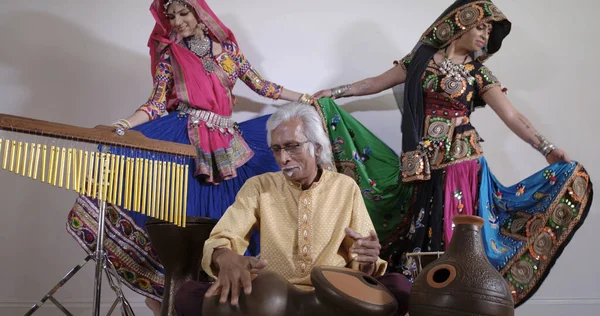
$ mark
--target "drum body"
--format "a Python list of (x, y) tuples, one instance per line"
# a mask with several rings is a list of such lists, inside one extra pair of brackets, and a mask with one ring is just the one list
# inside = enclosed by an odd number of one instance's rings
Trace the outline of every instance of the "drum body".
[(221, 316), (288, 316), (303, 315), (320, 316), (333, 315), (332, 310), (323, 305), (317, 300), (313, 290), (301, 290), (294, 286), (278, 274), (268, 271), (262, 271), (257, 275), (253, 275), (251, 295), (247, 295), (241, 290), (238, 307), (230, 306), (229, 299), (227, 303), (219, 304), (219, 294), (203, 300), (202, 315)]
[(314, 288), (313, 290), (302, 290), (293, 285), (282, 277), (270, 271), (262, 271), (252, 280), (252, 291), (251, 295), (246, 295), (241, 291), (239, 307), (232, 307), (229, 303), (219, 304), (219, 295), (204, 299), (202, 315), (227, 316), (295, 316), (307, 315), (314, 316), (338, 316), (355, 315), (384, 316), (393, 315), (397, 308), (397, 302), (394, 296), (377, 280), (359, 271), (343, 268), (324, 266), (312, 268), (311, 277)]
[(152, 244), (164, 267), (165, 277), (164, 291), (162, 299), (161, 316), (176, 316), (174, 304), (175, 294), (181, 285), (186, 282), (192, 280), (196, 280), (208, 281), (206, 276), (201, 269), (201, 263), (203, 252), (204, 243), (208, 238), (217, 221), (214, 219), (202, 217), (194, 217), (188, 216), (186, 219), (186, 227), (180, 227), (168, 222), (155, 219), (149, 219), (145, 226)]
[(457, 215), (452, 218), (455, 225), (452, 239), (443, 255), (425, 268), (414, 281), (409, 300), (409, 312), (411, 316), (454, 315), (504, 316), (514, 316), (514, 299), (507, 282), (490, 262), (485, 251), (481, 229), (485, 222), (482, 217), (467, 215)]

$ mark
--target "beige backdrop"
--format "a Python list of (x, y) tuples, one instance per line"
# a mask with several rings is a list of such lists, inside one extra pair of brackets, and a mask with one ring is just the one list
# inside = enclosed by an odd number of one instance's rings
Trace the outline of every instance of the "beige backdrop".
[[(147, 40), (154, 23), (149, 12), (150, 0), (104, 1), (72, 0), (23, 0), (0, 2), (0, 112), (89, 127), (109, 123), (128, 115), (144, 102), (150, 92), (151, 84)], [(452, 1), (448, 0), (325, 0), (279, 1), (208, 0), (213, 9), (236, 34), (242, 49), (253, 64), (266, 78), (301, 92), (310, 92), (380, 74), (392, 66), (392, 61), (405, 55), (413, 46), (417, 38)], [(598, 119), (597, 76), (599, 71), (596, 20), (600, 5), (593, 0), (556, 1), (538, 0), (520, 1), (496, 0), (497, 4), (513, 23), (512, 33), (504, 42), (502, 51), (487, 64), (508, 88), (510, 100), (549, 138), (586, 166), (593, 180), (599, 181)], [(75, 194), (0, 170), (0, 252), (3, 256), (0, 272), (0, 315), (20, 315), (45, 294), (63, 275), (83, 258), (84, 252), (65, 231), (66, 216), (75, 198)], [(600, 291), (596, 266), (600, 258), (596, 251), (597, 232), (600, 221), (596, 202), (589, 217), (536, 295), (518, 311), (518, 315), (594, 315), (600, 307)], [(484, 146), (491, 168), (500, 180), (509, 185), (544, 167), (546, 160), (510, 132), (490, 109), (476, 111), (472, 121), (486, 141)], [(344, 100), (348, 110), (395, 150), (400, 151), (400, 116), (390, 90), (378, 95)], [(56, 296), (77, 315), (91, 315), (93, 268), (86, 266)], [(235, 118), (242, 120), (273, 111), (269, 100), (260, 98), (240, 82), (234, 89), (241, 101)], [(142, 297), (126, 291), (138, 315), (150, 315), (144, 306)], [(37, 315), (61, 315), (48, 303)], [(103, 301), (109, 304), (114, 296), (107, 291)]]

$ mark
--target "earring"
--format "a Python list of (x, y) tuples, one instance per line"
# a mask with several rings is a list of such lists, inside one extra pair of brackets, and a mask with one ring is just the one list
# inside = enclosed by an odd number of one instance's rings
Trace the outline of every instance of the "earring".
[(208, 35), (208, 29), (206, 25), (202, 23), (199, 23), (197, 27), (201, 29), (202, 32), (206, 35)]

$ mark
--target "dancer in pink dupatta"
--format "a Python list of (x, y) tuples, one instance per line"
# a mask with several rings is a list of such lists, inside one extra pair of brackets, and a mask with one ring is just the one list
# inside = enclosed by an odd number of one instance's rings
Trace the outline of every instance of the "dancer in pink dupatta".
[[(217, 17), (204, 0), (154, 0), (150, 9), (156, 23), (149, 40), (154, 87), (148, 101), (132, 115), (115, 123), (117, 129), (135, 129), (150, 138), (195, 145), (199, 154), (190, 168), (187, 208), (187, 215), (208, 217), (219, 219), (234, 199), (237, 192), (248, 178), (266, 172), (279, 170), (266, 143), (266, 122), (268, 115), (237, 124), (231, 119), (232, 105), (236, 102), (231, 90), (239, 78), (257, 94), (268, 98), (311, 103), (310, 96), (285, 89), (280, 85), (267, 81), (253, 68), (239, 48), (234, 34)], [(163, 268), (144, 229), (147, 216), (108, 204), (105, 244), (109, 259), (115, 266), (123, 282), (136, 292), (147, 297), (146, 302), (157, 315), (164, 286)], [(95, 250), (98, 204), (96, 200), (80, 196), (69, 214), (67, 230), (88, 253)], [(249, 254), (258, 254), (258, 249), (250, 247)], [(117, 155), (118, 149), (111, 149)]]

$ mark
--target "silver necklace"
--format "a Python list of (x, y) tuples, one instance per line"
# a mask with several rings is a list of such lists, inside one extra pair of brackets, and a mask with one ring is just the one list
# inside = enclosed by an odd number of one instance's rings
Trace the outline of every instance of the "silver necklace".
[[(453, 78), (459, 82), (463, 78), (467, 79), (471, 83), (474, 79), (469, 72), (465, 69), (464, 62), (461, 64), (456, 64), (451, 61), (448, 56), (445, 49), (443, 52), (444, 56), (440, 68), (440, 72), (445, 75)], [(468, 58), (467, 54), (464, 61)]]
[(207, 36), (205, 36), (201, 39), (195, 36), (194, 36), (188, 40), (190, 50), (196, 54), (197, 56), (201, 58), (203, 66), (208, 74), (214, 71), (215, 64), (210, 55), (212, 48), (212, 43), (211, 39)]

